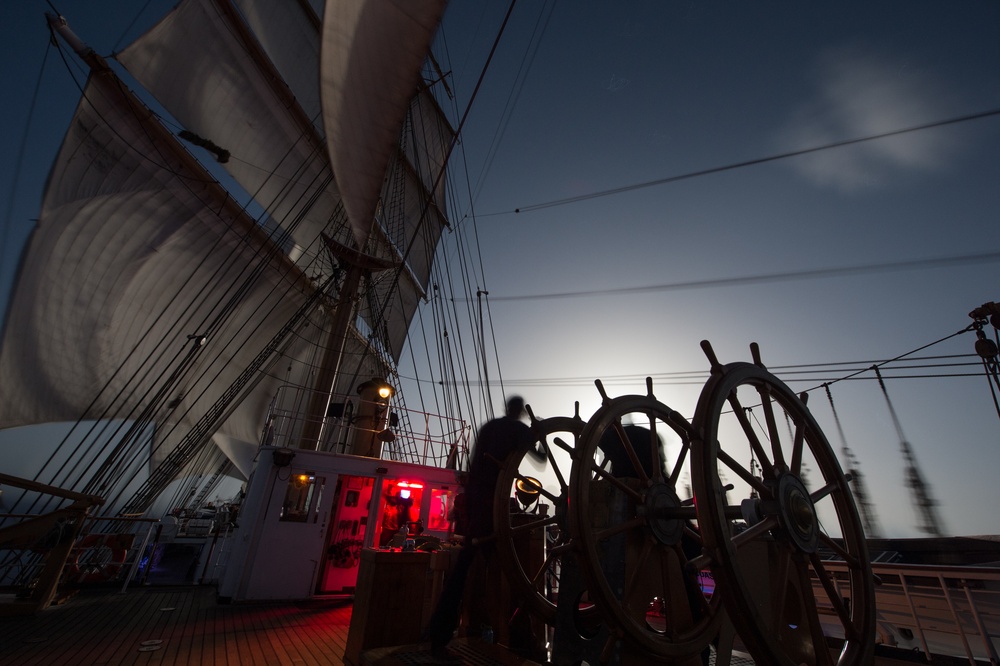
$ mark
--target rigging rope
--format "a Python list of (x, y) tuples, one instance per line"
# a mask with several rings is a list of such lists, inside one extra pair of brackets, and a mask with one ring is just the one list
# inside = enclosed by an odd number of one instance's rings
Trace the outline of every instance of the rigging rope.
[(842, 147), (935, 128), (987, 118), (1000, 115), (1000, 109), (991, 109), (984, 111), (858, 138), (844, 140), (729, 164), (696, 171), (646, 182), (519, 207), (511, 211), (502, 211), (487, 215), (497, 215), (528, 212), (599, 198), (646, 188), (728, 171)]
[(919, 519), (919, 528), (930, 535), (938, 537), (943, 536), (943, 530), (935, 509), (936, 501), (930, 496), (930, 490), (919, 470), (914, 454), (903, 432), (901, 424), (877, 365), (873, 365), (871, 369), (875, 372), (901, 443), (901, 448), (906, 464), (905, 474), (907, 485), (910, 489), (915, 501)]
[[(981, 313), (978, 308), (971, 313), (974, 319), (973, 327), (976, 333), (977, 339), (975, 345), (975, 349), (980, 358), (995, 409), (1000, 419), (1000, 400), (998, 400), (998, 390), (1000, 390), (1000, 366), (998, 366), (998, 341), (988, 339), (983, 331), (985, 323), (985, 313)], [(997, 336), (997, 328), (994, 324), (994, 335)], [(982, 307), (995, 305), (991, 303)]]
[(844, 457), (848, 464), (848, 471), (851, 475), (851, 482), (854, 486), (854, 492), (860, 512), (865, 533), (869, 538), (881, 538), (881, 531), (874, 508), (870, 503), (868, 491), (861, 471), (856, 459), (848, 445), (841, 421), (832, 397), (829, 384), (823, 384), (828, 399), (841, 444)]

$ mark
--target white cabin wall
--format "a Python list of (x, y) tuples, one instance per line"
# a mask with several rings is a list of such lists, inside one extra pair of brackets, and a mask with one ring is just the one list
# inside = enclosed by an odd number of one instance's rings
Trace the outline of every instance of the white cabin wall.
[[(275, 467), (273, 447), (262, 447), (257, 458), (257, 467), (248, 483), (247, 496), (240, 514), (239, 527), (232, 540), (233, 544), (228, 566), (220, 580), (219, 597), (236, 601), (260, 599), (305, 599), (314, 596), (327, 552), (330, 521), (335, 519), (333, 505), (337, 480), (341, 477), (365, 477), (374, 479), (373, 492), (380, 492), (381, 479), (409, 479), (422, 481), (426, 490), (420, 512), (426, 523), (430, 490), (445, 487), (457, 490), (459, 485), (455, 471), (386, 460), (298, 449), (293, 450), (294, 457), (287, 467)], [(280, 517), (289, 479), (298, 472), (307, 472), (314, 477), (324, 479), (322, 494), (304, 523), (282, 521)], [(381, 514), (369, 518), (365, 537), (374, 532), (374, 522), (381, 519)]]

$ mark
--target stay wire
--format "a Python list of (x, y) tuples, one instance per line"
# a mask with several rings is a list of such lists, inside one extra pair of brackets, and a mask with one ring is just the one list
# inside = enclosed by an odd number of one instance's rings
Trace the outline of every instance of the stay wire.
[(896, 136), (1000, 115), (999, 108), (871, 135), (839, 141), (812, 147), (785, 152), (763, 157), (700, 170), (650, 181), (519, 207), (512, 210), (480, 215), (490, 216), (525, 213), (633, 191), (651, 187), (758, 165), (794, 157)]
[[(54, 45), (55, 35), (52, 35), (52, 39), (46, 48), (36, 80), (28, 111), (28, 116), (21, 134), (21, 139), (16, 153), (14, 175), (11, 182), (7, 197), (7, 203), (2, 228), (0, 232), (0, 259), (6, 256), (8, 234), (13, 223), (13, 211), (20, 178), (25, 171), (24, 167), (26, 150), (31, 127), (31, 121), (35, 117), (42, 83), (49, 56)], [(0, 335), (2, 335), (6, 326), (5, 317), (0, 323)]]

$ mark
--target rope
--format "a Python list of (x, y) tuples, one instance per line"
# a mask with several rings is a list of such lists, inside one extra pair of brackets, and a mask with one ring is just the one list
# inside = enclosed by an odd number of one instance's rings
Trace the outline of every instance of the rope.
[[(980, 357), (984, 372), (998, 418), (1000, 418), (1000, 400), (998, 400), (998, 389), (1000, 389), (1000, 377), (998, 371), (997, 355), (999, 345), (994, 341), (989, 340), (983, 331), (984, 320), (976, 319), (972, 325), (976, 332), (977, 340), (975, 346), (976, 352)], [(997, 337), (997, 329), (994, 327), (994, 336)]]
[(893, 404), (887, 392), (887, 389), (877, 364), (870, 367), (874, 371), (881, 389), (885, 398), (889, 412), (899, 438), (906, 445), (906, 439), (899, 419)]

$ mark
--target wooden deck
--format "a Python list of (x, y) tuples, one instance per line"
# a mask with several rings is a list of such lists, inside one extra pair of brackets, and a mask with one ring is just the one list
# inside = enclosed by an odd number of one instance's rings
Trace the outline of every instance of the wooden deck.
[[(0, 618), (0, 664), (6, 666), (69, 664), (76, 666), (151, 664), (186, 666), (289, 665), (343, 666), (353, 605), (344, 600), (219, 604), (214, 586), (178, 586), (174, 587), (135, 587), (122, 594), (118, 589), (84, 590), (64, 603), (30, 616)], [(473, 666), (516, 666), (530, 663), (498, 649), (459, 638), (450, 645), (454, 661)], [(385, 666), (418, 666), (436, 663), (424, 645), (371, 650), (363, 655), (362, 664), (381, 664)], [(891, 655), (880, 653), (874, 663), (880, 666), (928, 663), (923, 654)], [(942, 666), (974, 663), (963, 659), (935, 656), (933, 663)], [(747, 657), (733, 655), (733, 665), (753, 664)]]
[(83, 665), (149, 664), (207, 666), (270, 664), (341, 665), (343, 660), (352, 609), (349, 601), (317, 601), (284, 603), (218, 604), (214, 586), (186, 587), (133, 588), (123, 594), (118, 590), (83, 591), (64, 603), (31, 616), (0, 618), (0, 665), (66, 664)]

